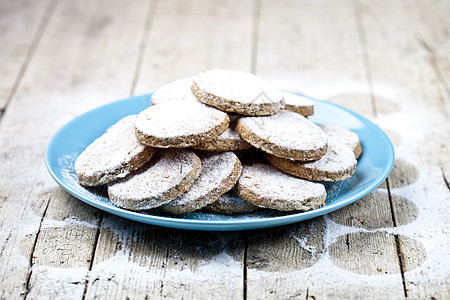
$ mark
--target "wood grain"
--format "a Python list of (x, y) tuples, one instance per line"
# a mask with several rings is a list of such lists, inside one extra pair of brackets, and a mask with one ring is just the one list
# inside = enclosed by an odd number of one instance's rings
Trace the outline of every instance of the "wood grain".
[(211, 297), (216, 299), (242, 298), (242, 256), (243, 252), (242, 237), (236, 233), (224, 233), (185, 231), (158, 228), (128, 221), (115, 217), (107, 217), (103, 223), (86, 297), (91, 298), (97, 295), (108, 298), (173, 298), (186, 298), (201, 299)]
[[(433, 69), (438, 83), (442, 91), (439, 99), (442, 105), (442, 110), (444, 117), (448, 120), (450, 113), (450, 58), (447, 51), (450, 47), (450, 22), (448, 16), (450, 9), (450, 3), (447, 1), (434, 1), (430, 2), (417, 0), (416, 3), (415, 28), (420, 35), (422, 47), (428, 52), (426, 58)], [(439, 150), (442, 154), (439, 158), (442, 171), (444, 177), (448, 188), (450, 191), (450, 146), (447, 144), (441, 144)], [(444, 138), (449, 138), (448, 132), (450, 131), (449, 125), (447, 128), (447, 134)]]
[(448, 107), (450, 96), (450, 60), (447, 49), (450, 47), (450, 33), (448, 29), (450, 28), (450, 22), (448, 17), (448, 13), (450, 10), (450, 3), (447, 1), (429, 1), (417, 0), (415, 3), (415, 10), (418, 16), (415, 24), (422, 40), (422, 44), (429, 53), (428, 58), (438, 80), (445, 90), (447, 96), (441, 100), (447, 103), (445, 106), (447, 115), (449, 114)]
[[(109, 226), (102, 225), (86, 296), (103, 295), (109, 298), (153, 298), (226, 299), (243, 297), (243, 273), (244, 239), (240, 233), (202, 233), (156, 228), (130, 222), (132, 229), (122, 233), (119, 226), (113, 225), (108, 221)], [(251, 21), (248, 17), (251, 13), (252, 6), (250, 1), (233, 2), (229, 1), (160, 1), (155, 6), (154, 18), (149, 26), (146, 49), (143, 55), (141, 70), (137, 77), (136, 94), (146, 93), (170, 81), (193, 75), (205, 69), (216, 67), (225, 67), (249, 71), (251, 64)], [(118, 260), (123, 271), (115, 275), (108, 270), (104, 272), (105, 265), (109, 263), (113, 264)]]
[(248, 246), (246, 262), (247, 272), (247, 278), (246, 282), (248, 299), (286, 299), (298, 297), (306, 298), (308, 285), (299, 281), (299, 276), (292, 276), (297, 272), (301, 271), (314, 265), (323, 253), (323, 225), (320, 217), (310, 221), (278, 228), (250, 232)]
[(17, 91), (20, 82), (42, 34), (46, 27), (48, 19), (52, 12), (54, 1), (44, 0), (35, 1), (23, 0), (17, 1), (0, 1), (0, 46), (0, 56), (2, 63), (0, 70), (0, 103), (0, 109), (4, 109)]
[[(0, 297), (13, 298), (28, 292), (31, 298), (48, 293), (56, 293), (60, 296), (79, 295), (83, 293), (85, 279), (81, 275), (81, 283), (74, 285), (55, 276), (50, 276), (41, 266), (56, 268), (49, 271), (56, 272), (63, 268), (72, 267), (82, 268), (85, 275), (88, 271), (90, 254), (94, 250), (96, 231), (95, 225), (99, 217), (97, 211), (68, 196), (50, 177), (45, 169), (43, 157), (45, 146), (56, 129), (83, 111), (128, 95), (139, 47), (141, 35), (128, 35), (130, 31), (143, 29), (148, 3), (137, 3), (125, 6), (121, 1), (71, 2), (63, 1), (57, 6), (27, 68), (19, 88), (2, 119), (0, 134), (2, 168), (0, 172), (2, 204), (0, 215), (2, 230), (1, 247), (1, 274), (12, 279), (6, 283), (2, 280)], [(65, 218), (76, 217), (82, 222), (56, 228), (50, 228), (40, 231), (45, 217), (63, 222)], [(31, 268), (39, 271), (33, 272), (27, 283)], [(58, 289), (58, 282), (63, 286), (72, 288)], [(121, 11), (121, 18), (116, 18), (117, 11)], [(52, 290), (47, 290), (52, 283), (56, 283)], [(83, 222), (94, 225), (85, 227)]]
[[(271, 2), (263, 1), (261, 5), (261, 19), (259, 36), (257, 74), (270, 79), (275, 79), (280, 86), (312, 95), (316, 97), (323, 97), (372, 118), (376, 116), (376, 109), (373, 97), (371, 96), (372, 84), (366, 69), (367, 60), (360, 34), (353, 4), (349, 1), (334, 3), (327, 1), (293, 1), (289, 3), (289, 11)], [(364, 242), (369, 245), (376, 245), (383, 255), (378, 258), (383, 265), (389, 266), (396, 282), (395, 287), (388, 291), (381, 289), (373, 292), (362, 283), (342, 284), (338, 286), (330, 285), (317, 285), (304, 281), (305, 277), (300, 276), (294, 272), (285, 274), (277, 284), (276, 293), (286, 298), (303, 296), (325, 298), (335, 295), (356, 295), (363, 297), (383, 298), (389, 296), (403, 298), (403, 287), (398, 255), (394, 236), (383, 238), (370, 234), (364, 236)], [(372, 228), (387, 224), (392, 226), (392, 217), (388, 193), (366, 195), (366, 201), (360, 202), (344, 211), (337, 211), (329, 217), (334, 218), (356, 220), (360, 217), (364, 217), (365, 226)], [(339, 265), (355, 266), (350, 270), (364, 274), (377, 274), (377, 264), (358, 264), (359, 260), (365, 258), (362, 252), (347, 255), (347, 244), (357, 250), (361, 242), (348, 234), (323, 251)], [(248, 295), (249, 299), (262, 298), (278, 298), (266, 290), (267, 283), (256, 279), (252, 280), (252, 275), (257, 276), (256, 272), (248, 272)], [(285, 242), (277, 244), (270, 251), (279, 254), (292, 248), (286, 239)], [(323, 235), (320, 225), (312, 235)], [(369, 208), (377, 214), (368, 216), (365, 212)], [(293, 260), (296, 256), (283, 256), (284, 260)], [(249, 243), (248, 253), (254, 250)], [(323, 247), (315, 243), (315, 247)]]
[[(0, 165), (0, 299), (90, 298), (265, 299), (388, 299), (450, 299), (450, 284), (439, 254), (433, 248), (442, 248), (449, 239), (435, 240), (428, 238), (441, 237), (447, 228), (445, 200), (449, 200), (450, 160), (450, 125), (447, 120), (450, 113), (449, 2), (437, 0), (378, 1), (356, 0), (282, 1), (250, 0), (235, 2), (225, 0), (203, 1), (96, 1), (0, 1)], [(322, 218), (273, 229), (231, 233), (179, 231), (140, 224), (101, 212), (68, 195), (47, 174), (43, 160), (45, 146), (55, 130), (80, 113), (116, 99), (149, 92), (168, 82), (195, 74), (208, 68), (226, 68), (251, 71), (286, 89), (325, 99), (351, 109), (369, 118), (386, 131), (393, 141), (397, 158), (390, 178), (376, 190), (354, 204)], [(441, 224), (426, 228), (429, 216), (442, 220)]]
[[(434, 128), (432, 133), (427, 135), (426, 139), (434, 145), (433, 147), (418, 147), (410, 142), (408, 151), (414, 151), (422, 158), (413, 162), (397, 164), (397, 169), (394, 174), (403, 174), (388, 180), (391, 189), (412, 185), (418, 178), (410, 175), (420, 172), (422, 168), (432, 168), (437, 166), (444, 170), (449, 166), (440, 159), (436, 159), (447, 152), (445, 143), (449, 138), (448, 113), (448, 101), (444, 83), (440, 81), (439, 74), (436, 69), (436, 61), (430, 54), (421, 36), (425, 38), (416, 25), (421, 23), (421, 16), (420, 7), (410, 2), (386, 2), (374, 4), (369, 1), (362, 1), (361, 10), (362, 25), (365, 32), (371, 75), (374, 81), (382, 82), (392, 86), (401, 87), (405, 97), (408, 97), (409, 114), (432, 116), (426, 120), (427, 128)], [(421, 298), (425, 294), (438, 299), (449, 297), (448, 280), (444, 279), (439, 282), (435, 282), (422, 276), (423, 284), (417, 284), (416, 280), (404, 273), (405, 293), (410, 298)], [(415, 241), (401, 236), (396, 236), (396, 241), (403, 272), (410, 269), (410, 264), (420, 265), (425, 258), (425, 252), (422, 246)], [(434, 186), (428, 186), (424, 189), (442, 190), (446, 184), (440, 173), (432, 173), (437, 178), (429, 181)], [(413, 213), (410, 206), (405, 210), (398, 210), (393, 206), (394, 226), (402, 215), (408, 215)], [(416, 192), (415, 201), (421, 200), (428, 195), (420, 190)], [(378, 105), (377, 97), (380, 87), (374, 87), (374, 98)], [(398, 156), (404, 155), (404, 150), (400, 147)], [(396, 113), (396, 110), (387, 110), (387, 113)], [(380, 24), (380, 18), (386, 21)], [(414, 257), (414, 262), (410, 261), (410, 257)], [(407, 109), (401, 106), (397, 109)], [(397, 180), (403, 176), (404, 180)], [(412, 23), (414, 26), (405, 26)], [(397, 129), (400, 133), (402, 128)]]
[(250, 71), (251, 63), (252, 21), (251, 23), (252, 2), (248, 0), (237, 3), (233, 1), (208, 1), (197, 0), (188, 2), (182, 1), (162, 1), (158, 3), (155, 13), (156, 17), (152, 24), (152, 31), (149, 36), (149, 40), (143, 60), (141, 73), (136, 88), (136, 94), (148, 93), (165, 84), (175, 80), (195, 75), (200, 72), (212, 68), (225, 68)]

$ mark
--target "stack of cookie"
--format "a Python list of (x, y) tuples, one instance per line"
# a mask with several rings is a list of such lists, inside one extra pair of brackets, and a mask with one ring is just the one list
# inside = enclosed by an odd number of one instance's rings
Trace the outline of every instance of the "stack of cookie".
[(145, 210), (157, 208), (172, 214), (180, 214), (202, 209), (220, 213), (241, 213), (253, 211), (261, 207), (285, 211), (299, 210), (304, 211), (323, 205), (327, 194), (322, 181), (338, 181), (347, 179), (354, 173), (361, 148), (357, 134), (341, 127), (332, 125), (319, 127), (306, 118), (314, 112), (312, 101), (283, 91), (251, 74), (236, 71), (215, 69), (203, 72), (195, 77), (179, 80), (161, 88), (152, 95), (150, 107), (138, 114), (123, 118), (85, 149), (76, 161), (75, 168), (79, 182), (86, 186), (107, 185), (109, 198), (114, 205), (131, 210)]

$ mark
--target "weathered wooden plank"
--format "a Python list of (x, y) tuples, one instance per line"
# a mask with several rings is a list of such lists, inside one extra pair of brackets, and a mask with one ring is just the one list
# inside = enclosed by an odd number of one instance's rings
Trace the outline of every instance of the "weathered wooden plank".
[(68, 297), (82, 299), (85, 288), (87, 273), (96, 240), (100, 211), (91, 207), (68, 195), (63, 191), (59, 190), (53, 194), (40, 227), (32, 255), (32, 267), (27, 288), (27, 299), (58, 298)]
[[(246, 70), (251, 69), (284, 87), (332, 100), (372, 118), (393, 137), (398, 159), (389, 180), (389, 189), (385, 186), (355, 204), (323, 219), (266, 231), (248, 233), (247, 268), (248, 298), (359, 298), (363, 297), (404, 298), (400, 276), (403, 272), (408, 298), (450, 298), (447, 269), (439, 263), (446, 254), (448, 224), (446, 220), (449, 196), (441, 171), (446, 174), (449, 128), (445, 127), (448, 93), (438, 71), (445, 73), (445, 7), (445, 2), (427, 2), (418, 6), (409, 1), (376, 3), (355, 1), (359, 27), (352, 17), (351, 1), (337, 4), (325, 1), (314, 3), (290, 3), (283, 8), (277, 3), (262, 2), (259, 35), (251, 37), (248, 16), (253, 9), (247, 1), (233, 11), (228, 3), (224, 9), (218, 3), (189, 6), (177, 3), (162, 3), (159, 7), (165, 19), (152, 21), (147, 13), (150, 6), (124, 9), (116, 1), (105, 13), (124, 11), (125, 17), (96, 18), (92, 15), (102, 4), (66, 3), (60, 5), (33, 57), (0, 128), (1, 155), (0, 186), (0, 278), (0, 298), (16, 298), (25, 289), (30, 259), (34, 264), (28, 297), (38, 297), (49, 291), (80, 298), (84, 294), (84, 280), (88, 280), (86, 298), (164, 297), (185, 298), (239, 297), (243, 294), (242, 285), (243, 237), (238, 234), (200, 234), (155, 228), (108, 216), (103, 222), (92, 270), (87, 277), (98, 220), (97, 211), (68, 196), (50, 180), (41, 161), (45, 144), (54, 129), (82, 111), (128, 94), (135, 74), (137, 93), (143, 93), (169, 81), (193, 74), (204, 68), (220, 66)], [(223, 33), (237, 28), (224, 26), (227, 17), (244, 26), (236, 38)], [(213, 33), (219, 33), (221, 40), (231, 42), (228, 57), (221, 43), (207, 39)], [(142, 80), (135, 68), (140, 48), (146, 50), (142, 60)], [(247, 60), (252, 50), (258, 55), (253, 69)], [(199, 36), (185, 42), (192, 27)], [(141, 43), (142, 31), (151, 29)], [(259, 41), (257, 46), (248, 44), (248, 40)], [(96, 33), (95, 27), (107, 27)], [(159, 70), (151, 64), (163, 65)], [(44, 107), (42, 99), (49, 95)], [(56, 116), (49, 118), (50, 109)], [(213, 18), (206, 16), (212, 10)], [(437, 28), (437, 37), (431, 32)], [(346, 286), (350, 281), (355, 287)]]
[[(106, 216), (102, 223), (94, 260), (86, 292), (86, 298), (118, 298), (133, 297), (142, 299), (149, 293), (160, 291), (161, 283), (160, 277), (164, 271), (164, 262), (166, 253), (157, 253), (145, 256), (141, 256), (143, 248), (147, 253), (159, 246), (151, 240), (157, 230), (155, 227), (147, 226), (116, 217)], [(153, 272), (149, 272), (149, 265), (155, 266)]]
[[(423, 1), (417, 0), (414, 12), (416, 13), (415, 22), (415, 27), (421, 39), (419, 42), (427, 52), (427, 58), (436, 75), (436, 79), (445, 91), (445, 95), (440, 98), (443, 105), (443, 111), (445, 112), (447, 121), (450, 115), (450, 58), (448, 54), (448, 49), (450, 49), (450, 22), (448, 17), (450, 12), (450, 3), (447, 1)], [(441, 151), (443, 152), (440, 158), (440, 163), (444, 177), (449, 188), (450, 176), (450, 149), (447, 143)]]
[(325, 98), (342, 96), (342, 98), (349, 94), (360, 94), (360, 99), (353, 98), (354, 102), (361, 105), (354, 105), (354, 107), (361, 106), (370, 114), (370, 110), (365, 109), (366, 103), (370, 103), (369, 88), (367, 84), (361, 45), (358, 40), (355, 21), (353, 19), (351, 2), (335, 3), (328, 1), (311, 2), (305, 1), (287, 1), (282, 4), (262, 1), (259, 34), (259, 42), (257, 48), (257, 62), (256, 73), (286, 89), (301, 92), (319, 98)]
[(305, 298), (308, 293), (308, 285), (303, 283), (299, 280), (302, 276), (303, 272), (315, 264), (323, 254), (323, 226), (321, 218), (317, 218), (310, 221), (282, 227), (249, 232), (249, 237), (246, 261), (247, 273), (247, 295), (248, 299), (276, 299)]
[(225, 68), (250, 71), (251, 65), (251, 56), (252, 26), (251, 20), (252, 2), (248, 0), (237, 3), (230, 1), (207, 1), (198, 0), (189, 2), (181, 1), (162, 1), (157, 5), (156, 18), (152, 24), (153, 28), (143, 62), (141, 73), (136, 88), (136, 94), (149, 93), (162, 85), (175, 80), (194, 75), (204, 70), (212, 68)]
[[(34, 151), (40, 153), (31, 153), (25, 149), (20, 149), (11, 135), (0, 133), (2, 148), (1, 158), (2, 164), (0, 190), (1, 203), (0, 222), (1, 229), (0, 234), (0, 258), (2, 262), (0, 266), (1, 281), (0, 282), (0, 298), (15, 297), (25, 294), (26, 281), (28, 274), (29, 254), (35, 238), (33, 229), (39, 227), (40, 221), (35, 212), (42, 214), (45, 207), (44, 201), (34, 202), (30, 199), (34, 195), (46, 195), (41, 188), (43, 183), (35, 178), (30, 182), (24, 177), (36, 174), (32, 168), (28, 168), (27, 162), (41, 159), (41, 150)], [(3, 111), (14, 95), (42, 34), (52, 13), (54, 4), (50, 1), (36, 1), (32, 2), (18, 1), (14, 2), (2, 2), (0, 11), (1, 17), (1, 33), (0, 37), (2, 46), (0, 51), (3, 67), (1, 72), (0, 95), (0, 107)], [(16, 156), (26, 155), (22, 167), (11, 160), (16, 150)], [(20, 201), (8, 201), (16, 195)], [(15, 181), (17, 185), (12, 187), (11, 183)], [(28, 222), (16, 222), (22, 219)], [(16, 172), (11, 171), (17, 166)], [(7, 246), (14, 243), (14, 247)], [(4, 263), (7, 259), (10, 263)]]
[[(257, 74), (272, 80), (285, 88), (302, 92), (320, 98), (325, 98), (372, 118), (376, 116), (376, 107), (371, 93), (372, 87), (371, 79), (366, 71), (367, 63), (352, 1), (334, 3), (329, 1), (299, 2), (292, 1), (288, 3), (289, 11), (271, 2), (262, 2), (257, 63)], [(376, 255), (377, 261), (364, 265), (365, 258), (361, 242), (352, 232), (359, 229), (350, 227), (358, 224), (358, 218), (363, 219), (363, 226), (371, 229), (393, 225), (390, 202), (387, 193), (367, 195), (365, 201), (359, 202), (344, 211), (338, 211), (325, 218), (324, 245), (315, 244), (316, 247), (323, 247), (323, 252), (315, 266), (306, 269), (302, 272), (285, 270), (281, 280), (277, 281), (276, 294), (286, 298), (293, 297), (337, 298), (352, 295), (359, 297), (384, 297), (403, 298), (404, 294), (399, 260), (394, 236), (384, 236), (373, 233), (363, 234), (363, 240), (368, 252), (374, 244), (380, 255)], [(249, 269), (247, 281), (249, 298), (278, 298), (267, 290), (268, 283), (259, 279), (265, 273)], [(373, 291), (375, 284), (368, 281), (355, 280), (362, 275), (379, 275), (378, 269), (381, 265), (391, 277), (389, 291), (381, 289)], [(280, 243), (273, 247), (267, 252), (284, 253)], [(282, 256), (283, 261), (295, 260), (295, 256)], [(312, 235), (323, 235), (320, 225)], [(286, 238), (284, 248), (293, 249)], [(347, 246), (355, 250), (352, 255), (348, 255)], [(375, 213), (370, 215), (365, 213), (368, 209)], [(341, 220), (340, 224), (328, 219)], [(249, 243), (248, 254), (253, 250)], [(340, 279), (338, 284), (335, 279), (337, 275)]]
[[(86, 277), (97, 236), (98, 211), (67, 195), (50, 177), (45, 169), (43, 156), (46, 143), (55, 130), (73, 117), (90, 108), (128, 95), (132, 81), (149, 2), (124, 3), (120, 1), (62, 1), (56, 8), (23, 77), (21, 84), (2, 120), (0, 131), (1, 156), (0, 187), (3, 205), (0, 213), (1, 227), (0, 264), (2, 280), (0, 284), (0, 298), (17, 298), (19, 294), (26, 294), (28, 284), (30, 298), (56, 294), (60, 297), (82, 297)], [(33, 271), (27, 283), (31, 265)], [(142, 33), (134, 35), (129, 32)]]
[(224, 233), (183, 231), (153, 227), (113, 217), (107, 217), (103, 222), (94, 263), (90, 276), (86, 297), (91, 298), (97, 296), (110, 299), (121, 299), (128, 297), (132, 299), (157, 298), (226, 299), (242, 297), (242, 263), (243, 245), (241, 233)]
[(4, 109), (7, 103), (16, 91), (22, 77), (33, 54), (35, 47), (39, 40), (45, 27), (53, 6), (54, 1), (44, 0), (37, 1), (23, 0), (18, 1), (0, 1), (0, 46), (0, 61), (2, 66), (0, 69), (0, 109)]
[[(388, 195), (387, 191), (383, 190), (387, 186), (384, 182), (380, 187), (370, 194), (364, 197), (353, 204), (343, 208), (336, 212), (332, 213), (328, 216), (332, 221), (345, 226), (353, 228), (362, 228), (368, 230), (375, 230), (381, 228), (391, 228), (394, 226), (392, 217), (391, 208), (389, 204)], [(380, 206), (379, 203), (383, 203), (388, 203)], [(374, 205), (375, 202), (378, 205)]]
[[(241, 298), (243, 294), (243, 265), (244, 243), (241, 233), (208, 233), (163, 229), (130, 222), (121, 222), (116, 218), (107, 218), (102, 225), (96, 251), (95, 258), (86, 293), (87, 299), (96, 296), (111, 298), (159, 298), (220, 299)], [(205, 69), (216, 67), (250, 70), (251, 62), (251, 1), (232, 2), (228, 1), (161, 1), (156, 6), (148, 35), (141, 67), (135, 90), (136, 94), (146, 93), (170, 81), (193, 75)]]
[[(441, 175), (448, 166), (448, 148), (445, 141), (449, 140), (448, 109), (448, 95), (445, 84), (440, 77), (435, 54), (429, 50), (427, 29), (423, 21), (422, 8), (410, 1), (396, 2), (385, 1), (375, 4), (368, 1), (362, 1), (360, 13), (366, 40), (371, 75), (374, 81), (382, 84), (374, 85), (374, 98), (378, 105), (378, 94), (388, 91), (394, 101), (400, 104), (396, 107), (390, 107), (377, 121), (402, 135), (402, 143), (396, 149), (398, 159), (389, 180), (390, 194), (395, 225), (406, 225), (396, 231), (396, 242), (404, 275), (405, 293), (408, 297), (415, 298), (433, 297), (437, 299), (449, 298), (448, 270), (438, 262), (449, 252), (442, 244), (448, 244), (449, 236), (443, 233), (449, 225), (444, 222), (435, 222), (446, 217), (446, 203), (449, 199), (448, 188)], [(402, 197), (403, 205), (395, 204), (395, 197)], [(424, 118), (419, 124), (413, 120), (420, 116)], [(434, 146), (424, 148), (424, 141)], [(417, 219), (414, 224), (405, 224)], [(424, 264), (429, 267), (420, 268)], [(437, 4), (430, 2), (430, 6)], [(430, 213), (430, 209), (436, 213)]]
[(423, 42), (423, 46), (428, 48), (430, 56), (429, 58), (440, 84), (446, 89), (447, 97), (446, 96), (447, 103), (450, 98), (450, 59), (448, 55), (448, 50), (450, 46), (450, 34), (449, 30), (450, 26), (450, 22), (448, 17), (450, 10), (450, 3), (447, 1), (431, 1), (415, 0), (416, 11), (419, 15), (417, 22), (415, 25), (421, 34), (420, 35)]

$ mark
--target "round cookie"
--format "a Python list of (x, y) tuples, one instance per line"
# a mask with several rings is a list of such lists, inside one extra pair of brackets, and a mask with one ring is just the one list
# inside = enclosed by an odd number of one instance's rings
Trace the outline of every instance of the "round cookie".
[(230, 214), (247, 213), (252, 212), (260, 208), (246, 201), (241, 198), (232, 190), (222, 195), (214, 202), (204, 207), (208, 211), (221, 214)]
[(284, 110), (279, 113), (271, 116), (255, 117), (243, 117), (238, 120), (235, 129), (241, 137), (253, 146), (271, 154), (281, 157), (295, 160), (308, 161), (316, 160), (320, 158), (326, 153), (327, 145), (327, 138), (324, 132), (316, 125), (304, 117), (291, 111)]
[(139, 168), (151, 159), (158, 149), (141, 144), (134, 135), (134, 123), (136, 119), (136, 115), (132, 115), (122, 119), (106, 130), (104, 134), (98, 138), (92, 143), (80, 154), (75, 163), (75, 170), (79, 183), (85, 186), (96, 186), (109, 183), (126, 176), (133, 171)]
[(109, 185), (108, 186), (108, 193), (110, 201), (115, 205), (130, 210), (148, 210), (162, 205), (169, 202), (188, 190), (200, 174), (202, 168), (200, 159), (193, 151), (185, 149), (179, 149), (175, 150), (169, 149), (159, 151), (157, 155), (146, 165), (127, 177)]
[(313, 101), (304, 97), (288, 92), (284, 92), (285, 107), (284, 109), (292, 111), (300, 114), (306, 117), (314, 114), (314, 105)]
[(228, 128), (229, 122), (229, 118), (227, 114), (216, 109), (205, 105), (199, 102), (197, 103), (189, 101), (178, 100), (176, 101), (171, 101), (152, 106), (146, 109), (139, 114), (135, 123), (135, 133), (137, 138), (144, 144), (160, 148), (184, 148), (194, 146), (200, 143), (209, 141), (214, 139), (221, 134)]
[(311, 182), (294, 177), (280, 171), (270, 165), (259, 163), (243, 165), (243, 170), (236, 186), (236, 192), (241, 198), (254, 205), (282, 211), (289, 211), (296, 210), (307, 211), (323, 205), (326, 197), (326, 191), (323, 184)]
[(241, 138), (235, 130), (236, 121), (231, 122), (229, 128), (223, 133), (216, 138), (208, 142), (201, 143), (193, 147), (194, 149), (212, 151), (233, 151), (247, 149), (251, 147), (251, 145)]
[(266, 159), (275, 167), (280, 170), (287, 173), (300, 178), (313, 181), (327, 181), (331, 182), (344, 180), (350, 178), (356, 170), (357, 161), (353, 152), (348, 146), (342, 143), (338, 143), (332, 140), (329, 140), (328, 149), (325, 155), (317, 161), (309, 162), (305, 162), (295, 161), (278, 157), (268, 154), (265, 155)]
[(201, 101), (207, 104), (215, 107), (223, 111), (253, 116), (270, 115), (277, 113), (284, 107), (283, 92), (276, 87), (252, 74), (236, 71), (221, 69), (212, 69), (201, 73), (195, 77), (191, 88), (194, 95)]
[(151, 101), (150, 105), (155, 105), (170, 101), (175, 101), (180, 100), (198, 102), (198, 99), (192, 94), (191, 89), (193, 77), (189, 77), (172, 82), (161, 87), (153, 93), (151, 97)]
[(202, 166), (202, 171), (197, 179), (187, 191), (168, 203), (159, 208), (165, 211), (174, 214), (180, 214), (190, 212), (201, 208), (216, 201), (220, 196), (232, 188), (236, 183), (242, 171), (242, 167), (240, 162), (236, 155), (232, 152), (212, 152), (199, 154)]
[(323, 125), (321, 127), (328, 137), (329, 140), (334, 140), (338, 143), (342, 143), (346, 145), (353, 151), (356, 158), (359, 158), (362, 152), (362, 149), (358, 135), (346, 128), (336, 125)]

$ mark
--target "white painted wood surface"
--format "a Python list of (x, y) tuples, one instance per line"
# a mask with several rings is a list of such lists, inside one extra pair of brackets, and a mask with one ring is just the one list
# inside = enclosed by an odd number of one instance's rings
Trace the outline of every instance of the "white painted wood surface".
[[(450, 113), (449, 1), (388, 1), (352, 0), (338, 1), (202, 1), (96, 1), (20, 0), (0, 3), (0, 162), (0, 299), (125, 299), (241, 299), (449, 299), (450, 295), (449, 245)], [(373, 192), (354, 204), (321, 218), (284, 227), (246, 232), (216, 233), (192, 232), (153, 227), (125, 220), (97, 210), (68, 195), (48, 175), (43, 162), (44, 149), (49, 139), (58, 128), (80, 113), (117, 99), (149, 92), (166, 83), (214, 67), (251, 71), (284, 88), (338, 103), (368, 117), (386, 131), (395, 146), (396, 162), (389, 179)]]

